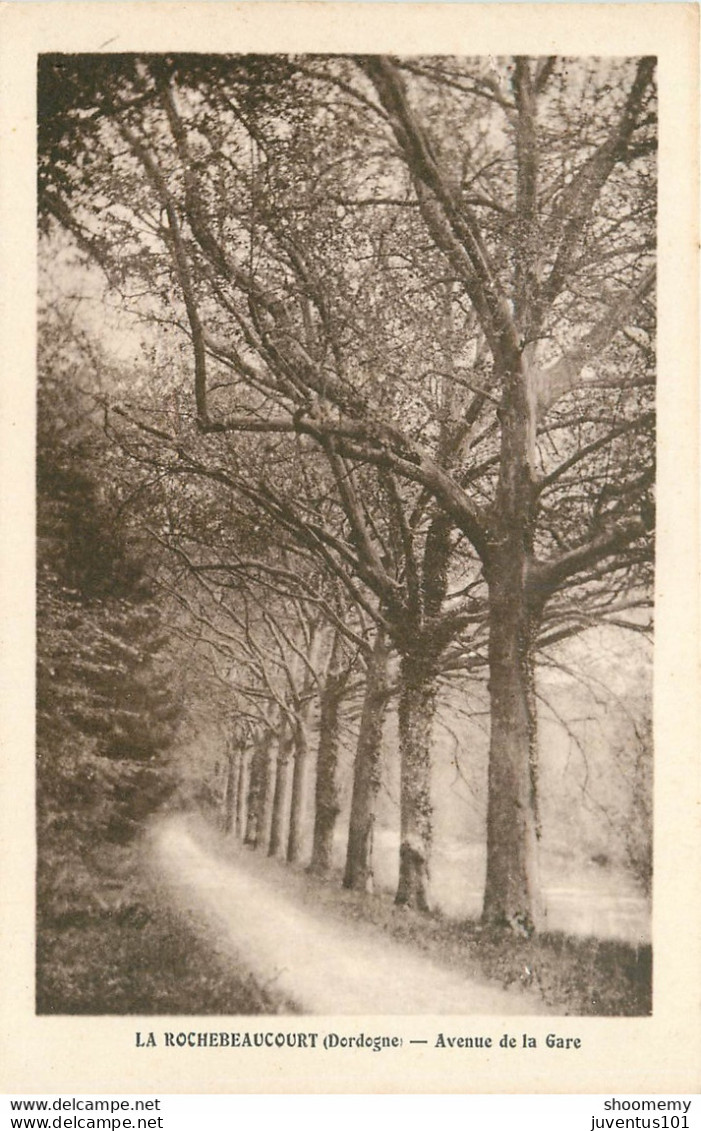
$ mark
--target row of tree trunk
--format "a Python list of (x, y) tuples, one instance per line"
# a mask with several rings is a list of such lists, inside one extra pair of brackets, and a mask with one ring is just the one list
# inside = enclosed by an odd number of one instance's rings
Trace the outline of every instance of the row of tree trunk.
[[(242, 741), (231, 741), (227, 755), (222, 823), (224, 831), (273, 857), (284, 856), (289, 863), (300, 863), (304, 849), (305, 809), (310, 758), (309, 723), (311, 696), (282, 716), (277, 726), (260, 727), (249, 746)], [(343, 882), (347, 888), (367, 892), (373, 889), (373, 834), (381, 775), (382, 741), (385, 716), (392, 692), (389, 675), (390, 648), (383, 632), (378, 632), (367, 664), (366, 683), (355, 756), (348, 837)], [(350, 673), (342, 664), (341, 652), (334, 647), (319, 698), (319, 720), (310, 871), (322, 876), (330, 873), (333, 864), (336, 827), (341, 810), (338, 776), (341, 711)]]
[[(491, 717), (487, 825), (487, 871), (483, 911), (484, 922), (528, 933), (542, 922), (538, 875), (537, 736), (530, 611), (517, 584), (504, 584), (499, 571), (492, 580), (492, 618), (489, 651)], [(390, 676), (390, 661), (396, 647), (379, 628), (371, 654), (367, 656), (364, 695), (355, 755), (343, 884), (349, 889), (368, 892), (373, 889), (373, 838), (381, 776), (383, 726), (389, 702), (396, 691), (400, 766), (400, 816), (399, 875), (395, 902), (423, 911), (430, 910), (430, 862), (432, 846), (432, 733), (437, 699), (438, 665), (430, 656), (427, 641), (400, 656), (398, 685)], [(293, 703), (289, 700), (273, 725), (258, 728), (251, 743), (231, 746), (224, 798), (224, 828), (250, 846), (298, 865), (304, 854), (310, 760), (310, 719), (314, 694), (306, 684)], [(340, 814), (339, 761), (341, 709), (351, 674), (336, 640), (318, 691), (318, 734), (310, 871), (323, 876), (332, 871), (337, 820)], [(521, 572), (520, 554), (512, 554), (512, 569)]]

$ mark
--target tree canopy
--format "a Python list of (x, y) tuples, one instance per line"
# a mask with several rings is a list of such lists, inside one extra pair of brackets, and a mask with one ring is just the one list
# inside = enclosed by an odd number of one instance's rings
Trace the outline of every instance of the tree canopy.
[(172, 366), (133, 402), (113, 406), (124, 441), (164, 477), (204, 479), (219, 490), (225, 509), (241, 499), (275, 524), (296, 551), (313, 557), (400, 652), (399, 730), (402, 755), (401, 901), (426, 907), (431, 835), (430, 748), (438, 672), (452, 646), (468, 657), (478, 639), (489, 670), (491, 732), (486, 919), (529, 931), (537, 923), (538, 745), (535, 692), (535, 652), (602, 620), (639, 630), (650, 595), (654, 506), (655, 60), (633, 59), (127, 55), (41, 58), (39, 200), (46, 227), (57, 222), (104, 271), (110, 286), (163, 339), (185, 343), (190, 363)]

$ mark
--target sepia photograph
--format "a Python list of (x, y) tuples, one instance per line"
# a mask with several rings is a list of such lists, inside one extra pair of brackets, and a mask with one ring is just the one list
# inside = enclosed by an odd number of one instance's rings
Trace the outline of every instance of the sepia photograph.
[(38, 873), (37, 1008), (39, 1012), (302, 1012), (647, 1014), (651, 1007), (652, 778), (651, 689), (655, 483), (656, 78), (654, 58), (46, 54), (38, 59), (39, 350), (38, 355)]
[[(233, 1071), (236, 1089), (331, 1091), (380, 1087), (386, 1090), (601, 1090), (616, 1057), (653, 1092), (696, 1075), (689, 1006), (699, 982), (699, 839), (692, 812), (698, 779), (698, 400), (693, 303), (693, 156), (677, 149), (699, 109), (685, 118), (695, 65), (668, 45), (684, 38), (683, 5), (627, 37), (635, 12), (618, 10), (616, 35), (599, 10), (579, 37), (565, 32), (565, 6), (511, 5), (476, 6), (287, 4), (37, 5), (33, 38), (0, 75), (17, 75), (27, 163), (18, 164), (16, 230), (4, 215), (24, 321), (2, 320), (24, 363), (13, 372), (29, 424), (27, 536), (33, 559), (14, 559), (15, 575), (35, 604), (17, 662), (34, 682), (9, 748), (22, 753), (3, 799), (15, 868), (4, 898), (17, 926), (5, 951), (15, 963), (11, 1001), (47, 1083), (94, 1091), (99, 1065), (114, 1055), (120, 1086), (210, 1091)], [(173, 12), (173, 36), (152, 33), (137, 8)], [(317, 1056), (338, 1067), (337, 1084), (319, 1085)], [(261, 1058), (253, 1076), (236, 1057)], [(59, 34), (58, 9), (76, 20)]]

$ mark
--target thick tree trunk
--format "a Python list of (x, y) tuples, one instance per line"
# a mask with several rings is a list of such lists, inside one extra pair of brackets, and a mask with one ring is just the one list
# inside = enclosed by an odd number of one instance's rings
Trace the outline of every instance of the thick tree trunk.
[(268, 855), (272, 857), (277, 856), (281, 851), (284, 839), (287, 792), (288, 792), (289, 764), (292, 740), (286, 724), (282, 723), (279, 735), (274, 789), (272, 807), (270, 836), (268, 850)]
[(500, 477), (495, 510), (496, 522), (494, 549), (488, 570), (490, 610), (489, 677), (491, 717), (487, 826), (487, 869), (483, 914), (485, 924), (529, 934), (543, 925), (537, 863), (537, 727), (533, 659), (535, 628), (545, 594), (529, 584), (533, 574), (533, 533), (536, 501), (534, 461), (536, 420), (533, 385), (521, 359), (515, 359), (510, 373), (504, 375), (504, 392), (500, 414), (502, 428)]
[(349, 673), (336, 665), (336, 644), (320, 701), (320, 714), (315, 795), (315, 811), (313, 841), (310, 871), (320, 875), (327, 875), (332, 865), (335, 826), (340, 809), (339, 790), (337, 780), (337, 769), (340, 735), (340, 709)]
[(234, 828), (236, 810), (238, 774), (238, 751), (231, 747), (227, 753), (227, 759), (226, 778), (222, 825), (223, 832), (227, 835), (231, 834)]
[(254, 848), (267, 847), (269, 841), (275, 784), (277, 753), (273, 739), (273, 731), (267, 730), (261, 744), (260, 776), (258, 785), (255, 808), (255, 839), (250, 842)]
[(243, 839), (246, 824), (247, 810), (248, 778), (248, 765), (249, 757), (248, 752), (244, 747), (239, 753), (236, 798), (235, 832), (238, 839)]
[(308, 742), (306, 720), (299, 712), (294, 725), (293, 739), (294, 743), (293, 771), (289, 831), (287, 849), (287, 862), (298, 863), (302, 854), (308, 754)]
[(436, 674), (432, 666), (426, 664), (423, 657), (404, 656), (401, 665), (401, 684), (398, 710), (401, 775), (400, 871), (395, 903), (422, 910), (429, 910), (429, 869), (432, 832), (432, 810), (430, 792), (430, 742), (436, 702)]
[(257, 809), (257, 801), (259, 786), (260, 770), (258, 744), (256, 743), (250, 757), (246, 803), (243, 840), (246, 846), (255, 846), (256, 839)]
[(247, 802), (246, 825), (244, 840), (245, 844), (254, 848), (259, 845), (264, 825), (264, 814), (265, 794), (270, 765), (269, 749), (271, 740), (269, 732), (265, 732), (256, 739), (250, 761), (249, 784)]
[(507, 927), (527, 935), (542, 925), (538, 876), (535, 744), (536, 736), (531, 630), (523, 593), (522, 568), (515, 553), (511, 562), (504, 563), (491, 585), (490, 638), (489, 650), (491, 717), (487, 828), (487, 872), (483, 912), (483, 921), (490, 926)]
[(373, 835), (376, 816), (376, 803), (381, 780), (382, 737), (387, 706), (390, 694), (388, 668), (390, 652), (384, 632), (378, 629), (373, 652), (368, 665), (366, 687), (355, 759), (348, 841), (343, 885), (349, 889), (368, 892), (373, 890)]

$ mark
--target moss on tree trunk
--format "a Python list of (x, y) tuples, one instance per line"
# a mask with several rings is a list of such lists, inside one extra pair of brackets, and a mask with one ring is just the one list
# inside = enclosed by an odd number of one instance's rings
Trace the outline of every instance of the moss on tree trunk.
[(286, 801), (288, 788), (289, 770), (289, 761), (291, 749), (291, 737), (288, 732), (286, 724), (282, 724), (278, 742), (272, 809), (270, 837), (268, 848), (268, 855), (275, 858), (281, 851), (284, 839)]
[(429, 910), (429, 871), (432, 831), (430, 743), (436, 700), (436, 671), (420, 657), (404, 656), (401, 666), (401, 685), (398, 712), (401, 768), (400, 833), (400, 867), (396, 903), (422, 910)]
[(308, 755), (308, 739), (305, 719), (299, 714), (295, 721), (293, 742), (294, 746), (292, 784), (289, 829), (287, 848), (287, 861), (296, 864), (301, 859), (303, 844), (303, 831), (305, 812), (305, 797)]
[(324, 876), (330, 871), (333, 860), (333, 847), (336, 822), (341, 809), (337, 776), (337, 770), (340, 739), (340, 709), (348, 677), (348, 672), (333, 665), (326, 678), (321, 697), (315, 797), (315, 814), (311, 864), (310, 871)]
[(488, 784), (487, 845), (487, 869), (483, 913), (483, 920), (491, 926), (505, 927), (528, 934), (542, 925), (538, 873), (537, 826), (533, 753), (534, 733), (532, 682), (533, 677), (528, 622), (519, 585), (509, 579), (509, 570), (492, 588), (492, 606), (490, 620), (490, 682), (491, 728)]
[(343, 885), (349, 889), (361, 891), (371, 891), (373, 887), (373, 835), (376, 816), (376, 805), (381, 779), (382, 736), (389, 695), (388, 663), (390, 652), (383, 630), (378, 630), (372, 655), (368, 665), (365, 695), (356, 751), (346, 858)]

